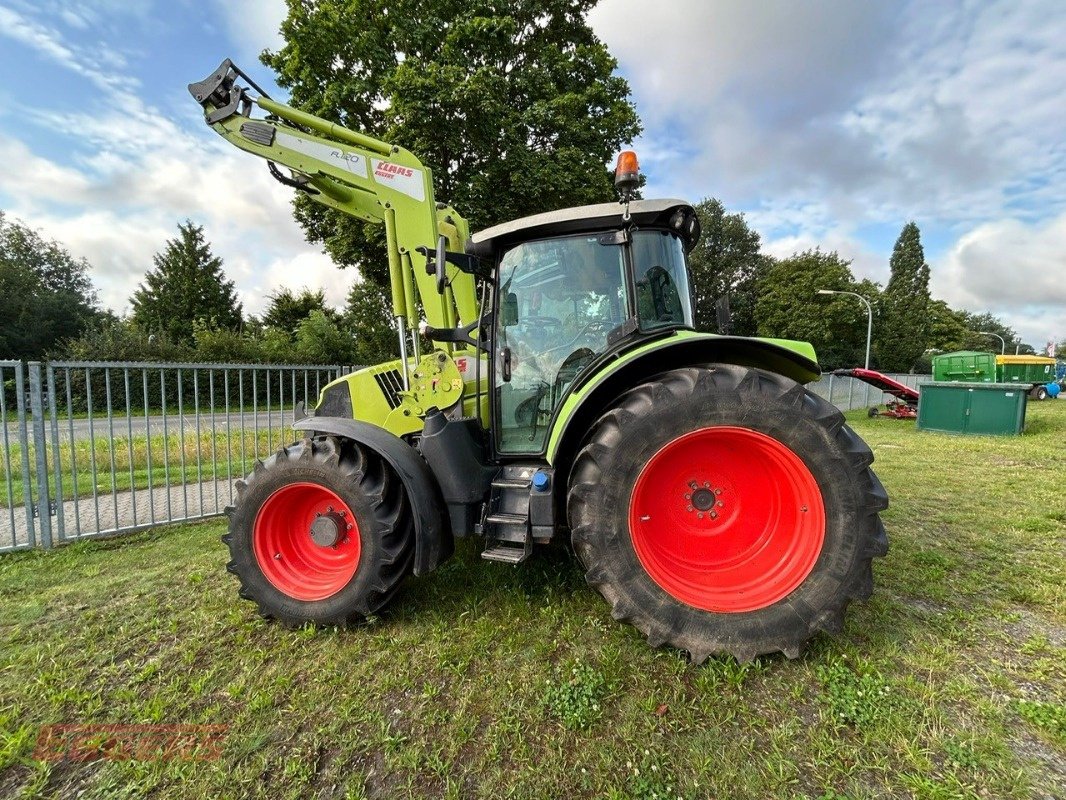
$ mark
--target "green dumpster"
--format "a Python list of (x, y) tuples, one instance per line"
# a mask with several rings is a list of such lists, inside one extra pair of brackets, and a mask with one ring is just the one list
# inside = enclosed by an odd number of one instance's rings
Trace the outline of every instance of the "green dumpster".
[(932, 360), (934, 381), (951, 381), (994, 382), (997, 376), (996, 367), (996, 356), (989, 352), (967, 351), (956, 351), (935, 356)]
[(998, 370), (998, 379), (1004, 383), (1013, 383), (1046, 384), (1055, 380), (1056, 361), (1054, 358), (1032, 355), (1003, 355), (995, 357)]
[(992, 383), (961, 383), (935, 382), (921, 384), (917, 424), (918, 429), (974, 435), (1017, 435), (1023, 431), (1028, 394), (1023, 387), (1016, 384)]

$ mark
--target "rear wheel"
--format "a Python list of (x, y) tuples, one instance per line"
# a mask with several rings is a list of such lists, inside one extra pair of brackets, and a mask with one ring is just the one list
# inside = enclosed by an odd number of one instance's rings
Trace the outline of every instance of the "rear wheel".
[(1045, 400), (1048, 396), (1048, 392), (1046, 386), (1041, 385), (1034, 388), (1033, 392), (1033, 396), (1036, 400), (1041, 401)]
[(793, 658), (817, 630), (838, 631), (849, 600), (867, 598), (872, 590), (871, 559), (887, 552), (887, 539), (877, 513), (887, 506), (887, 494), (869, 467), (873, 460), (871, 450), (846, 426), (840, 411), (787, 378), (753, 369), (724, 365), (674, 370), (628, 392), (595, 425), (572, 470), (568, 508), (575, 550), (587, 569), (586, 579), (611, 603), (613, 616), (638, 626), (654, 645), (669, 644), (688, 651), (697, 664), (713, 653), (728, 653), (741, 660), (778, 650)]
[(283, 448), (256, 468), (246, 481), (237, 482), (238, 501), (230, 513), (229, 533), (223, 538), (232, 556), (227, 568), (241, 580), (240, 596), (256, 602), (262, 615), (290, 624), (346, 624), (360, 621), (380, 609), (390, 600), (409, 571), (413, 555), (411, 518), (402, 484), (383, 460), (354, 442), (333, 437), (317, 437)]

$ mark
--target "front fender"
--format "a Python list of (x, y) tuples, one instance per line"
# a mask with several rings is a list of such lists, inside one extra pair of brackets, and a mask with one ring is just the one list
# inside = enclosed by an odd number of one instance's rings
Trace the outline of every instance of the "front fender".
[(454, 553), (454, 540), (444, 512), (444, 506), (439, 487), (427, 464), (417, 450), (395, 435), (377, 426), (357, 420), (329, 417), (307, 417), (296, 422), (293, 426), (294, 430), (333, 435), (350, 439), (372, 450), (390, 465), (402, 481), (412, 510), (415, 538), (414, 575), (420, 576), (433, 570)]
[(759, 368), (781, 374), (803, 384), (815, 380), (821, 375), (813, 347), (805, 342), (715, 335), (680, 330), (673, 335), (657, 339), (617, 355), (576, 386), (557, 412), (553, 420), (546, 453), (548, 462), (557, 467), (565, 465), (591, 426), (612, 400), (649, 377), (669, 370), (696, 364), (723, 363)]

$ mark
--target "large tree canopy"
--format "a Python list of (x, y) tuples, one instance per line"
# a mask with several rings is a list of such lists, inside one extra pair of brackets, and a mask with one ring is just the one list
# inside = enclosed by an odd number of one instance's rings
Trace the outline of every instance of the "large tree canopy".
[(83, 259), (76, 259), (56, 242), (46, 241), (36, 232), (17, 221), (8, 221), (0, 211), (0, 357), (8, 359), (39, 358), (63, 340), (79, 337), (87, 326), (99, 313), (96, 296), (87, 273), (90, 265)]
[[(278, 52), (264, 52), (262, 61), (277, 72), (277, 82), (290, 90), (292, 105), (407, 148), (433, 170), (437, 199), (452, 203), (476, 229), (518, 216), (573, 205), (614, 199), (608, 164), (617, 150), (641, 131), (626, 80), (614, 74), (616, 63), (585, 20), (596, 0), (521, 0), (503, 4), (490, 0), (288, 0), (288, 15), (280, 28), (286, 43)], [(383, 286), (387, 268), (379, 232), (368, 235), (364, 224), (297, 197), (297, 216), (311, 241), (321, 241), (338, 265), (359, 265), (364, 278)]]
[(699, 330), (722, 333), (718, 325), (717, 304), (727, 297), (731, 315), (731, 334), (754, 336), (757, 329), (755, 314), (758, 281), (770, 270), (771, 260), (760, 253), (761, 240), (759, 234), (748, 226), (742, 213), (727, 213), (721, 201), (715, 198), (706, 198), (695, 207), (702, 227), (702, 239), (689, 255), (695, 310), (695, 327)]
[(131, 298), (134, 323), (151, 333), (167, 332), (175, 341), (193, 341), (194, 323), (203, 322), (213, 327), (232, 329), (239, 328), (241, 321), (241, 305), (237, 300), (233, 282), (225, 279), (221, 259), (213, 254), (203, 235), (203, 228), (188, 220), (179, 226), (179, 235), (166, 243), (165, 249), (154, 256), (154, 268), (148, 270), (142, 283)]
[(806, 251), (776, 262), (760, 284), (756, 310), (760, 335), (809, 341), (814, 345), (821, 364), (824, 368), (851, 367), (864, 363), (867, 317), (866, 307), (858, 299), (845, 295), (818, 295), (818, 289), (856, 292), (870, 299), (876, 314), (878, 286), (868, 281), (855, 284), (849, 263), (835, 252), (825, 252), (817, 249)]

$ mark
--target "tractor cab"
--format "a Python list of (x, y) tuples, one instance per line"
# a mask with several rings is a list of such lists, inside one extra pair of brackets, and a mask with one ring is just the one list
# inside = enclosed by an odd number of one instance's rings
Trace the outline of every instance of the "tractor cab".
[(693, 327), (692, 305), (686, 255), (699, 238), (699, 225), (693, 209), (681, 200), (633, 201), (627, 208), (615, 203), (573, 208), (518, 220), (475, 234), (467, 251), (495, 263), (496, 299), (493, 324), (493, 418), (498, 452), (524, 454), (543, 451), (550, 420), (579, 377), (605, 356), (670, 330)]

